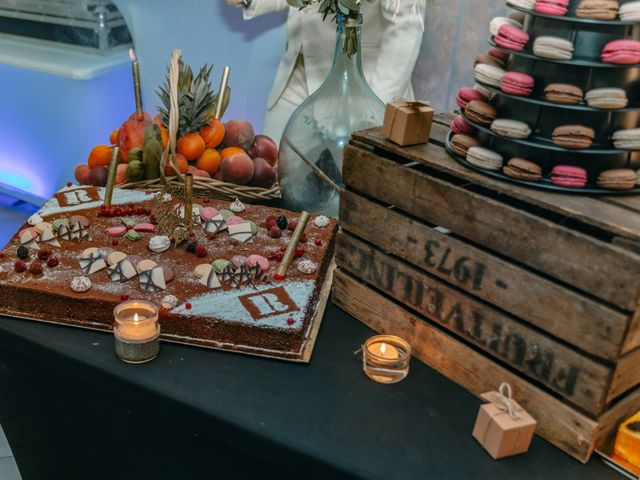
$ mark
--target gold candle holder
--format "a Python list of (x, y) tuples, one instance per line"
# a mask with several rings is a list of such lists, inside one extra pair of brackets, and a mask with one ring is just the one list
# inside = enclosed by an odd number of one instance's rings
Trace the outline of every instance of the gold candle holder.
[(215, 119), (220, 119), (222, 112), (222, 107), (224, 103), (224, 99), (225, 93), (227, 87), (230, 71), (230, 67), (226, 66), (225, 65), (221, 79), (221, 82), (219, 87), (218, 98), (214, 115)]
[(370, 338), (365, 342), (362, 349), (363, 361), (363, 369), (366, 375), (373, 380), (379, 383), (388, 384), (396, 383), (402, 380), (408, 375), (411, 355), (411, 348), (408, 342), (397, 336), (389, 335), (379, 335)]
[(129, 52), (132, 68), (134, 91), (136, 107), (136, 112), (139, 117), (143, 116), (144, 112), (143, 111), (141, 93), (141, 87), (139, 67), (139, 63), (136, 58), (134, 50), (131, 48)]
[(294, 257), (295, 250), (310, 218), (310, 213), (303, 211), (299, 219), (296, 227), (292, 235), (280, 265), (274, 277), (275, 280), (284, 280), (286, 276), (286, 272), (290, 264)]
[(193, 222), (193, 174), (187, 173), (184, 177), (185, 200), (184, 211), (185, 225), (187, 229), (191, 229)]
[(115, 146), (112, 149), (112, 154), (109, 166), (107, 182), (104, 197), (104, 206), (111, 206), (112, 200), (113, 191), (115, 183), (117, 168), (119, 160), (119, 147)]
[(160, 326), (158, 320), (158, 309), (156, 305), (142, 300), (128, 300), (115, 307), (114, 312), (115, 326), (114, 324), (115, 354), (124, 362), (135, 364), (145, 363), (156, 358), (159, 352), (159, 344)]

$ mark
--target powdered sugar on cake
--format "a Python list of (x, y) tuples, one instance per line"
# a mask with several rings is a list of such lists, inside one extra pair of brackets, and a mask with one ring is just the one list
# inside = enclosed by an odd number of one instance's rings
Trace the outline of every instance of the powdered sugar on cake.
[[(299, 330), (302, 326), (306, 311), (306, 306), (310, 303), (315, 287), (315, 281), (291, 281), (269, 285), (262, 285), (257, 288), (250, 287), (237, 289), (232, 291), (213, 291), (194, 298), (175, 308), (172, 312), (187, 316), (197, 316), (217, 318), (229, 322), (246, 324), (253, 326)], [(187, 302), (191, 306), (189, 310), (186, 306)]]
[[(65, 186), (61, 189), (50, 199), (45, 203), (37, 213), (41, 217), (92, 208), (99, 208), (103, 203), (105, 188), (96, 188), (99, 198), (96, 199), (89, 195), (89, 190), (85, 187), (74, 186), (70, 187)], [(133, 201), (133, 203), (151, 200), (155, 194), (136, 190), (132, 190), (114, 189), (112, 199), (112, 205), (124, 205)], [(66, 205), (61, 206), (59, 198), (63, 198)]]

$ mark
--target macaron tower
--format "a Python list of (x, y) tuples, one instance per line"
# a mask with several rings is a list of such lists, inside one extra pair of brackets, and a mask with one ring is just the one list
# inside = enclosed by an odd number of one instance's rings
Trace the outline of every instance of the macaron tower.
[(493, 19), (488, 30), (490, 49), (477, 55), (473, 69), (474, 85), (461, 89), (456, 99), (461, 111), (452, 124), (447, 146), (451, 155), (467, 166), (503, 180), (551, 190), (590, 194), (640, 193), (640, 182), (633, 183), (633, 173), (640, 180), (640, 0), (506, 0), (507, 6), (514, 11), (508, 16)]

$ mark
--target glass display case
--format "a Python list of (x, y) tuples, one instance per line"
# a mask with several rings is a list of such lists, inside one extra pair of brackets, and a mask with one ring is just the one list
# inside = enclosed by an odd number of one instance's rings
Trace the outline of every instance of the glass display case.
[(88, 49), (106, 53), (118, 48), (127, 48), (131, 43), (131, 36), (122, 16), (111, 0), (0, 0), (0, 34), (9, 35), (65, 44), (83, 49)]

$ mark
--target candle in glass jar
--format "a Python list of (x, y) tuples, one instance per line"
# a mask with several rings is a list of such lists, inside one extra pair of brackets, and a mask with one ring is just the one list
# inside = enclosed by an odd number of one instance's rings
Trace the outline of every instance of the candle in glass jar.
[(148, 302), (133, 300), (120, 304), (115, 311), (115, 333), (121, 339), (127, 341), (141, 341), (150, 339), (158, 334), (158, 310), (156, 306)]
[(406, 341), (399, 337), (391, 335), (380, 335), (369, 338), (363, 345), (363, 368), (366, 375), (376, 382), (389, 384), (398, 382), (405, 378), (408, 373), (411, 354), (411, 347)]
[(145, 339), (153, 337), (156, 333), (157, 329), (155, 322), (149, 322), (146, 316), (136, 313), (124, 322), (119, 330), (121, 338), (129, 340)]

